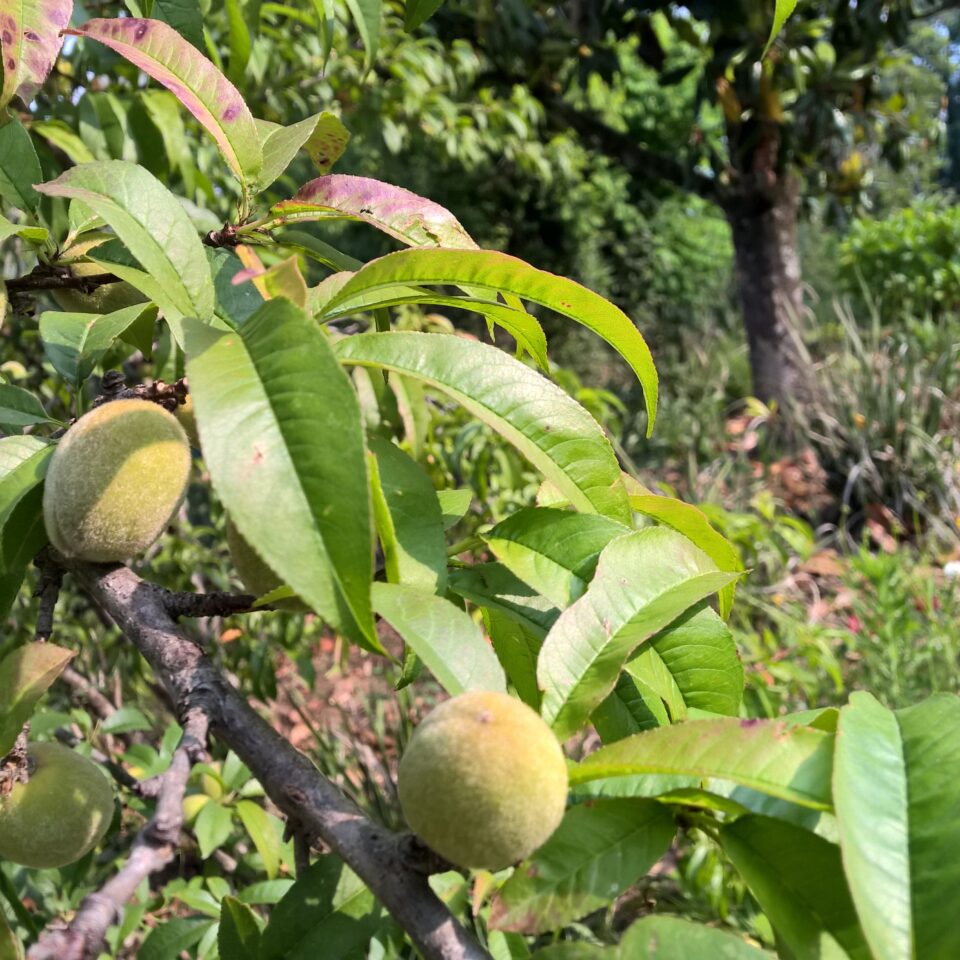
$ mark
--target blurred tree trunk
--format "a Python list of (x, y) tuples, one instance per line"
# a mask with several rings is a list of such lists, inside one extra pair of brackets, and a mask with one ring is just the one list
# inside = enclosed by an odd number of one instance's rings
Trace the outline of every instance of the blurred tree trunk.
[(776, 401), (781, 408), (790, 402), (802, 402), (810, 391), (810, 380), (805, 361), (798, 347), (794, 328), (803, 306), (800, 263), (797, 246), (797, 224), (800, 186), (795, 178), (788, 175), (779, 178), (775, 186), (762, 190), (738, 190), (725, 197), (722, 205), (732, 231), (738, 288), (749, 349), (754, 395), (765, 402)]

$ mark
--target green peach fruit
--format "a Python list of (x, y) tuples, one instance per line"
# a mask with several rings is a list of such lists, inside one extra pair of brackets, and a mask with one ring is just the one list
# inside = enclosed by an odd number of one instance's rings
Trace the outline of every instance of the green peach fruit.
[(142, 553), (160, 536), (186, 493), (191, 460), (188, 438), (174, 416), (156, 404), (134, 398), (107, 402), (84, 415), (65, 434), (51, 459), (44, 490), (44, 516), (47, 533), (54, 547), (66, 556), (96, 562), (124, 561)]
[(499, 870), (528, 856), (547, 840), (563, 818), (568, 788), (567, 770), (562, 750), (550, 728), (529, 706), (501, 692), (473, 691), (459, 695), (435, 708), (417, 728), (399, 766), (399, 800), (408, 823), (432, 850), (460, 867)]
[[(229, 551), (237, 574), (247, 591), (258, 597), (268, 594), (284, 585), (282, 581), (264, 561), (259, 554), (240, 533), (232, 521), (228, 517), (226, 525), (226, 536)], [(277, 602), (274, 606), (279, 609), (295, 612), (305, 612), (309, 609), (297, 596)]]
[(29, 782), (16, 784), (8, 797), (0, 801), (0, 857), (24, 866), (40, 869), (61, 867), (76, 861), (99, 843), (111, 823), (114, 811), (113, 792), (109, 782), (94, 763), (60, 744), (50, 743), (33, 743), (28, 746)]

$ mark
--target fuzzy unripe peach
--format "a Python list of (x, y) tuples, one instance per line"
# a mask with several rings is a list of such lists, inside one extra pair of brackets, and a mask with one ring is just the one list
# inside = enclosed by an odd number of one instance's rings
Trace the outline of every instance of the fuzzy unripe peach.
[(51, 458), (44, 489), (44, 519), (50, 542), (65, 556), (96, 562), (125, 561), (144, 552), (163, 532), (186, 492), (191, 460), (188, 440), (178, 421), (159, 405), (138, 399), (111, 401), (88, 412), (68, 430)]
[(461, 867), (499, 870), (528, 856), (545, 842), (560, 823), (565, 809), (568, 785), (566, 765), (560, 745), (549, 727), (529, 706), (503, 693), (471, 690), (437, 706), (417, 728), (400, 763), (398, 787), (401, 805), (408, 824), (432, 850)]
[(24, 866), (40, 869), (62, 867), (78, 860), (99, 843), (109, 826), (113, 816), (113, 792), (109, 782), (94, 763), (60, 744), (50, 743), (33, 743), (28, 746), (29, 782), (16, 784), (8, 797), (0, 800), (0, 857)]

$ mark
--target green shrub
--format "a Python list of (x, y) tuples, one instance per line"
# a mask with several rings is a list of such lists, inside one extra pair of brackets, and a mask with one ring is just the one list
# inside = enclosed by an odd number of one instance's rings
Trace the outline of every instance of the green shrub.
[(855, 294), (865, 293), (876, 305), (885, 318), (897, 318), (907, 313), (938, 318), (955, 311), (960, 305), (960, 263), (956, 258), (960, 245), (960, 207), (946, 206), (934, 200), (923, 200), (882, 220), (857, 219), (840, 247), (841, 278), (849, 291)]

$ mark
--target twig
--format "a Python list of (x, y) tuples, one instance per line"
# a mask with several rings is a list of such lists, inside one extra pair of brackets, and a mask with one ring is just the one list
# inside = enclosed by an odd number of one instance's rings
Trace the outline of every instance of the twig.
[(16, 784), (27, 782), (28, 776), (27, 737), (30, 724), (26, 724), (18, 735), (11, 751), (4, 757), (0, 758), (0, 798), (8, 796)]
[(50, 639), (53, 632), (54, 622), (54, 613), (61, 589), (63, 577), (63, 570), (50, 557), (48, 551), (44, 548), (34, 561), (40, 572), (40, 583), (36, 593), (39, 598), (39, 604), (35, 632), (35, 640), (39, 642), (45, 642)]
[(240, 757), (279, 809), (312, 836), (323, 841), (358, 874), (409, 935), (425, 960), (485, 960), (489, 956), (465, 931), (431, 889), (425, 874), (410, 862), (409, 840), (371, 821), (284, 738), (268, 724), (228, 682), (224, 675), (178, 627), (166, 608), (165, 591), (141, 580), (130, 569), (63, 561), (83, 590), (108, 613), (148, 662), (183, 717), (199, 711), (208, 716), (211, 733)]
[(67, 683), (73, 690), (85, 698), (101, 720), (106, 720), (116, 712), (116, 708), (113, 703), (86, 678), (69, 665), (60, 673), (60, 679)]
[(293, 834), (294, 850), (294, 858), (297, 877), (301, 877), (309, 868), (311, 863), (311, 843), (309, 838), (302, 830), (296, 829)]
[[(224, 592), (199, 593), (185, 592), (166, 592), (163, 599), (164, 606), (169, 615), (175, 619), (182, 617), (196, 618), (220, 616), (250, 612), (257, 598), (253, 595)], [(268, 606), (257, 609), (270, 609)]]
[(182, 737), (168, 768), (163, 775), (154, 813), (136, 837), (127, 860), (116, 875), (97, 891), (85, 897), (78, 911), (65, 929), (46, 931), (28, 953), (28, 960), (91, 960), (98, 955), (106, 932), (116, 921), (127, 901), (132, 898), (142, 881), (165, 866), (173, 859), (183, 820), (183, 800), (192, 764), (204, 754), (209, 721), (201, 707), (194, 707), (187, 713)]
[(101, 380), (101, 393), (93, 402), (94, 407), (114, 400), (135, 398), (157, 403), (172, 413), (180, 405), (185, 404), (188, 393), (187, 379), (182, 378), (169, 385), (160, 379), (148, 384), (140, 384), (127, 388), (124, 376), (117, 371), (108, 371)]
[(103, 285), (120, 282), (120, 278), (109, 273), (86, 276), (75, 276), (65, 267), (38, 265), (29, 274), (6, 281), (7, 290), (12, 295), (44, 290), (73, 289), (88, 293)]

